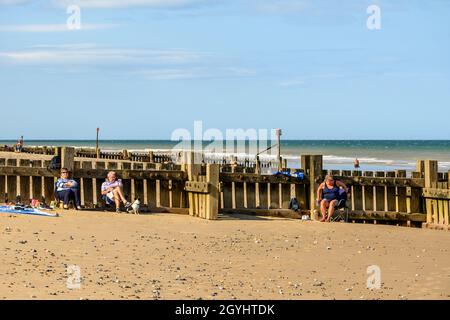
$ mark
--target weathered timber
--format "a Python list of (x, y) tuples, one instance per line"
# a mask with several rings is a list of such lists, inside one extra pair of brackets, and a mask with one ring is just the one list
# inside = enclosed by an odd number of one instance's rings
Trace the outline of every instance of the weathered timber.
[[(185, 180), (186, 176), (182, 171), (170, 171), (166, 170), (156, 171), (128, 170), (116, 170), (116, 175), (122, 179), (137, 179), (160, 180)], [(59, 177), (59, 170), (50, 170), (46, 168), (22, 167), (0, 167), (0, 175), (23, 176)], [(73, 174), (73, 178), (93, 178), (104, 179), (110, 170), (102, 169), (89, 169), (83, 168), (81, 169), (77, 169)]]
[(220, 172), (220, 181), (227, 183), (235, 182), (258, 183), (272, 183), (276, 184), (280, 183), (297, 184), (309, 184), (309, 179), (305, 178), (304, 180), (299, 180), (293, 177), (290, 177), (278, 175), (277, 176), (273, 175), (260, 175), (253, 173), (242, 173)]

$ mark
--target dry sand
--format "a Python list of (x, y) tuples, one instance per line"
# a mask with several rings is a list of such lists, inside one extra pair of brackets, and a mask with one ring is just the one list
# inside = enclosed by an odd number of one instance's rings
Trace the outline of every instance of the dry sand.
[[(334, 299), (450, 299), (450, 232), (381, 225), (331, 223), (324, 223), (274, 218), (262, 218), (242, 215), (222, 216), (219, 221), (207, 221), (182, 215), (167, 214), (135, 215), (100, 212), (81, 212), (65, 211), (57, 218), (0, 214), (0, 298), (9, 299)], [(378, 265), (381, 271), (382, 289), (367, 290), (367, 267), (371, 265)], [(78, 265), (81, 272), (81, 288), (67, 289), (67, 265)]]

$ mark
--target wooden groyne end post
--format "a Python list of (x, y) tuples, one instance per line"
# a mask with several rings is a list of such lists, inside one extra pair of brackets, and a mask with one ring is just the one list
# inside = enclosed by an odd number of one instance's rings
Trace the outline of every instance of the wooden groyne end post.
[(322, 178), (323, 162), (323, 155), (301, 155), (301, 164), (302, 168), (307, 175), (309, 179), (309, 205), (311, 220), (315, 220), (315, 212), (318, 208), (317, 203), (316, 205), (317, 199), (317, 190)]

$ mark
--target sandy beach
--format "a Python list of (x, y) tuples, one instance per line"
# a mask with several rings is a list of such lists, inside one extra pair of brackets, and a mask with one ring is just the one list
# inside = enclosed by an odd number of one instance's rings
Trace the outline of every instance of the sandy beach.
[[(167, 214), (134, 215), (103, 212), (87, 212), (63, 211), (58, 218), (0, 214), (0, 253), (0, 299), (7, 299), (409, 299), (450, 299), (450, 233), (441, 231), (380, 225), (335, 223), (331, 224), (296, 220), (238, 215), (222, 215), (218, 221), (208, 221), (183, 215)], [(378, 265), (381, 271), (382, 288), (369, 290), (366, 284), (368, 276), (367, 267), (371, 265)], [(80, 288), (68, 289), (67, 284), (67, 265), (79, 266), (81, 274)]]

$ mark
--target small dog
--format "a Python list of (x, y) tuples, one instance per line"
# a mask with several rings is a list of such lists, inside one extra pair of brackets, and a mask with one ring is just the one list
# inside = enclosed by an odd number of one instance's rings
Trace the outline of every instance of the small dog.
[(139, 199), (136, 199), (132, 204), (130, 208), (129, 207), (129, 212), (136, 214), (140, 214), (140, 204), (141, 204)]

